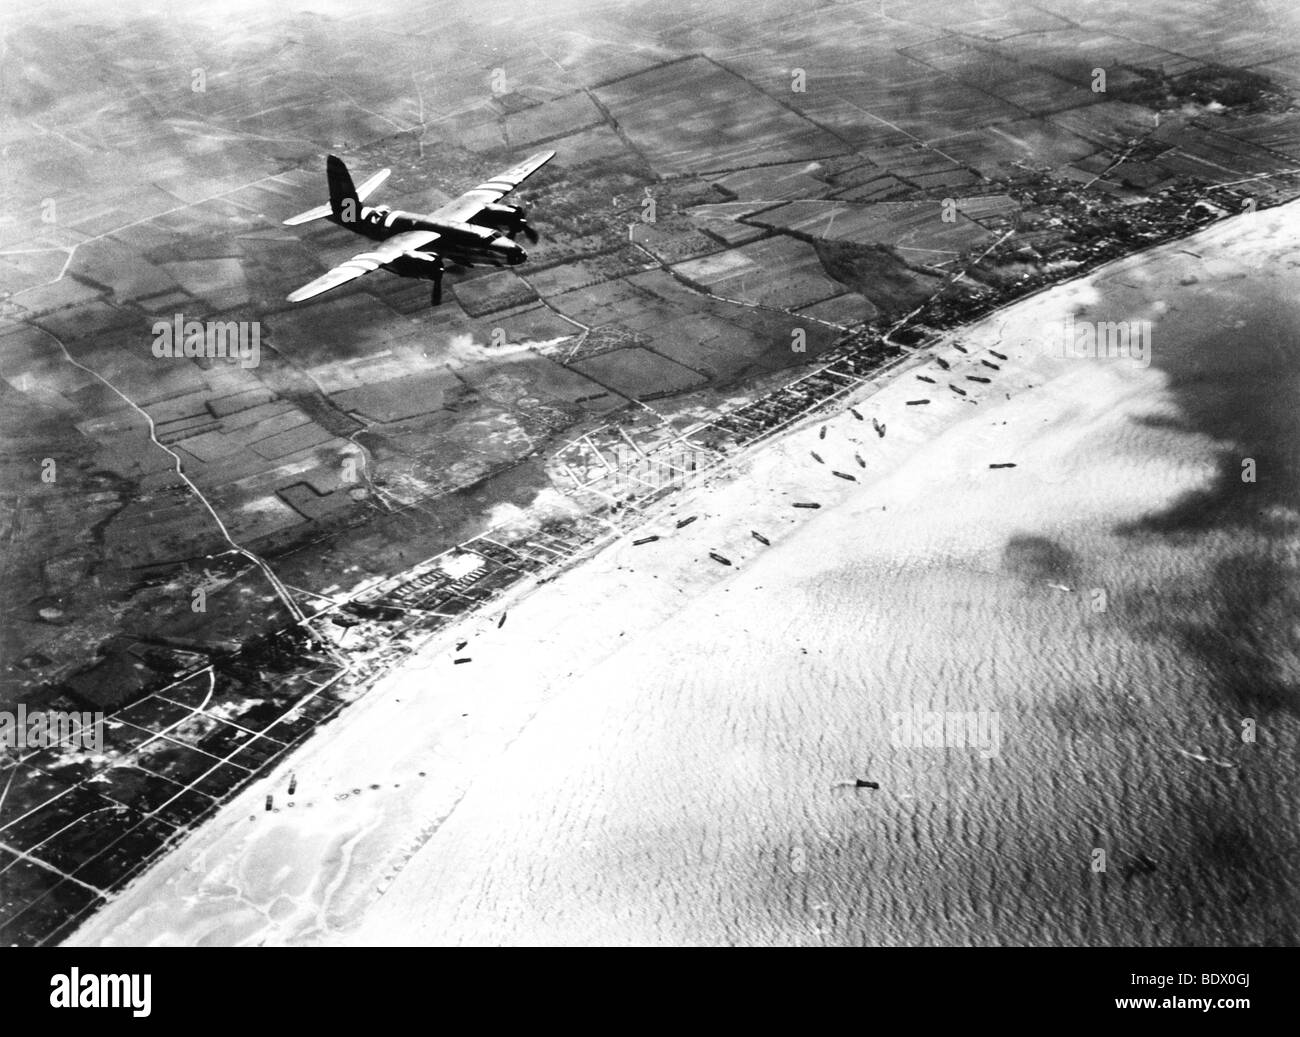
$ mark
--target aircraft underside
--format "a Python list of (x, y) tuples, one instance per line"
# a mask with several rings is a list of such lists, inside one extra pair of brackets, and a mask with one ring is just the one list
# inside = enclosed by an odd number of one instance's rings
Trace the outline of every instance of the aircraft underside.
[(400, 277), (428, 280), (432, 282), (431, 305), (436, 307), (442, 303), (442, 279), (446, 268), (467, 268), (479, 265), (503, 266), (507, 265), (499, 256), (493, 255), (454, 253), (447, 252), (441, 255), (426, 254), (428, 259), (418, 259), (412, 256), (404, 256), (382, 268)]

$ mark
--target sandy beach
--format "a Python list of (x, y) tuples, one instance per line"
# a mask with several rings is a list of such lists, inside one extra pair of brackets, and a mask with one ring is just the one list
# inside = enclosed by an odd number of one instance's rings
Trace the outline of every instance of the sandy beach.
[[(1036, 296), (960, 332), (938, 355), (859, 402), (765, 444), (673, 502), (665, 515), (525, 598), (472, 620), (386, 680), (90, 919), (71, 945), (358, 943), (469, 944), (1292, 944), (1300, 941), (1300, 719), (1298, 399), (1300, 376), (1300, 208), (1294, 205), (1237, 218)], [(915, 711), (996, 715), (999, 750), (896, 744), (897, 716)], [(1061, 357), (1056, 345), (1068, 314), (1078, 321), (1151, 321), (1151, 359)]]

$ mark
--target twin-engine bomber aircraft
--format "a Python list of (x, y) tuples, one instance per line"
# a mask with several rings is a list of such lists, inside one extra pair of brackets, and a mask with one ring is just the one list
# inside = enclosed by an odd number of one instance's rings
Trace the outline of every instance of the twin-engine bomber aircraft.
[(440, 305), (443, 259), (455, 265), (518, 265), (527, 259), (526, 251), (512, 239), (521, 232), (534, 244), (538, 239), (521, 206), (495, 204), (554, 156), (556, 151), (542, 151), (428, 214), (399, 211), (386, 206), (362, 206), (362, 202), (387, 179), (391, 171), (385, 168), (355, 187), (344, 163), (331, 154), (326, 163), (330, 201), (282, 222), (290, 227), (322, 218), (383, 244), (375, 249), (355, 256), (286, 297), (291, 302), (304, 301), (381, 267), (398, 275), (433, 281), (431, 305)]

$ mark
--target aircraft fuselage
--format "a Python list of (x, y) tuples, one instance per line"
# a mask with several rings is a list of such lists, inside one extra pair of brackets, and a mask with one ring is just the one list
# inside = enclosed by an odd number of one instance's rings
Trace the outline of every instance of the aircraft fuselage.
[(357, 207), (357, 218), (349, 220), (347, 210), (326, 217), (329, 221), (372, 240), (382, 241), (406, 231), (423, 230), (436, 232), (440, 237), (431, 246), (436, 253), (448, 261), (463, 266), (481, 265), (512, 266), (525, 262), (527, 255), (523, 248), (502, 232), (492, 227), (469, 223), (430, 220), (421, 214), (391, 209), (386, 206), (362, 206)]

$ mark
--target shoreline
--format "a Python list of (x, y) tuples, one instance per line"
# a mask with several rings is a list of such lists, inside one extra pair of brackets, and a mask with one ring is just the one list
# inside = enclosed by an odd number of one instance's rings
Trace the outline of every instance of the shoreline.
[[(400, 669), (416, 645), (437, 637), (440, 628), (474, 613), (489, 613), (557, 576), (614, 540), (663, 510), (664, 498), (698, 481), (697, 466), (721, 472), (767, 440), (827, 412), (856, 388), (879, 386), (908, 367), (923, 363), (942, 333), (936, 332), (924, 347), (897, 347), (888, 335), (924, 309), (924, 305), (898, 321), (883, 335), (868, 327), (844, 334), (830, 352), (791, 381), (787, 371), (748, 399), (732, 399), (725, 410), (683, 432), (662, 434), (672, 423), (648, 430), (633, 423), (634, 443), (621, 421), (596, 427), (552, 451), (545, 468), (556, 491), (540, 493), (521, 521), (489, 519), (461, 532), (470, 536), (389, 577), (372, 576), (333, 598), (313, 595), (311, 625), (320, 642), (314, 647), (302, 643), (296, 626), (248, 642), (229, 666), (191, 671), (151, 690), (133, 706), (137, 715), (169, 714), (171, 697), (199, 703), (187, 686), (217, 674), (228, 698), (247, 704), (260, 698), (276, 699), (282, 711), (267, 724), (256, 723), (251, 751), (225, 755), (194, 780), (182, 770), (164, 772), (181, 789), (155, 807), (165, 828), (152, 827), (153, 814), (141, 815), (142, 824), (127, 832), (117, 832), (115, 842), (138, 847), (122, 874), (98, 880), (93, 892), (101, 902), (127, 886), (250, 782), (264, 776), (350, 703), (365, 695), (384, 673)], [(227, 684), (243, 682), (241, 671), (286, 652), (297, 657), (300, 667), (261, 690), (230, 691)], [(454, 580), (437, 574), (447, 565), (461, 566), (465, 551), (482, 559), (479, 569)], [(60, 932), (73, 932), (90, 913), (82, 908), (61, 921)], [(86, 785), (74, 791), (96, 803), (95, 790)], [(610, 469), (603, 454), (612, 449), (619, 461)], [(598, 469), (583, 454), (587, 447), (599, 457)], [(1028, 298), (1052, 286), (1040, 285), (1019, 298)], [(709, 439), (709, 447), (693, 441), (692, 433)], [(995, 313), (1017, 300), (1006, 299), (989, 313)], [(623, 451), (630, 444), (641, 460)], [(347, 649), (347, 660), (330, 642)], [(586, 476), (572, 472), (570, 461)]]
[[(750, 565), (773, 567), (751, 531), (769, 538), (772, 557), (828, 520), (869, 492), (883, 493), (897, 510), (920, 488), (908, 465), (970, 416), (959, 400), (941, 415), (942, 406), (904, 409), (904, 381), (913, 364), (862, 396), (891, 409), (884, 439), (841, 409), (834, 415), (812, 413), (730, 457), (685, 492), (672, 495), (636, 533), (663, 535), (660, 542), (633, 547), (631, 531), (558, 576), (545, 589), (534, 586), (509, 604), (509, 621), (496, 628), (484, 613), (438, 632), (415, 661), (386, 676), (348, 710), (347, 722), (331, 723), (229, 803), (92, 917), (67, 941), (71, 945), (123, 942), (331, 942), (376, 929), (364, 919), (368, 911), (396, 881), (412, 887), (410, 869), (477, 785), (494, 784), (484, 759), (502, 761), (543, 712), (563, 712), (574, 694), (566, 679), (602, 670), (629, 643), (648, 640), (686, 611), (744, 584)], [(1192, 239), (1248, 237), (1261, 220), (1280, 222), (1292, 205), (1235, 218), (1113, 261), (1078, 278), (1031, 294), (945, 335), (915, 366), (932, 365), (934, 356), (959, 357), (952, 341), (992, 334), (996, 323), (1086, 297), (1087, 289), (1165, 250), (1171, 255)], [(806, 461), (821, 440), (813, 427), (829, 423), (870, 458), (870, 468), (835, 466), (870, 482), (840, 479)], [(1077, 362), (1037, 356), (1015, 370), (1027, 383), (999, 402), (991, 385), (977, 403), (1003, 409), (1028, 392), (1077, 376)], [(259, 804), (270, 791), (278, 797), (292, 773), (307, 803), (266, 813)], [(440, 654), (460, 638), (471, 642), (472, 664), (456, 666)], [(822, 503), (804, 521), (788, 506), (796, 501)], [(552, 666), (550, 681), (531, 684), (532, 666)], [(207, 877), (190, 874), (187, 859), (215, 865)], [(672, 521), (695, 510), (701, 520), (678, 530)], [(365, 770), (376, 744), (385, 746), (386, 759)], [(432, 695), (422, 682), (436, 673), (443, 686)], [(712, 549), (734, 563), (725, 567), (707, 557)], [(376, 801), (359, 811), (353, 809), (360, 795)], [(619, 602), (620, 608), (600, 609), (598, 602)], [(672, 560), (655, 555), (670, 546)], [(997, 436), (983, 433), (992, 450)], [(776, 492), (790, 499), (771, 504)]]

